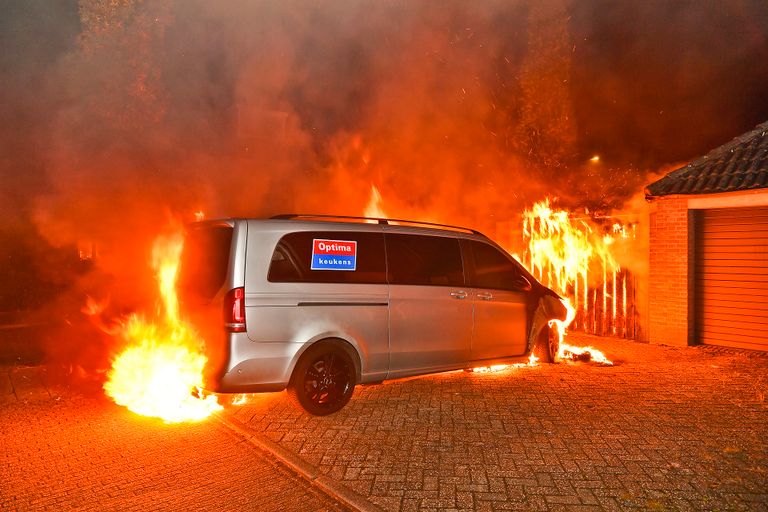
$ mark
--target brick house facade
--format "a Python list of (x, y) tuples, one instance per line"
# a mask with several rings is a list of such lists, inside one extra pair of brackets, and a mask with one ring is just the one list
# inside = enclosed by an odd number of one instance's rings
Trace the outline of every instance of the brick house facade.
[(768, 121), (755, 129), (649, 185), (644, 192), (651, 205), (650, 224), (648, 338), (651, 343), (686, 345), (702, 343), (768, 350), (768, 336), (760, 332), (768, 326), (768, 238)]

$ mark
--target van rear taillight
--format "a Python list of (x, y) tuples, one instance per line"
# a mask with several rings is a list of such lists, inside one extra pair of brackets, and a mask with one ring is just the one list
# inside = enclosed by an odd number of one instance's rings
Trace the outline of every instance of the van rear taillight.
[(231, 332), (246, 332), (245, 307), (245, 296), (243, 287), (231, 289), (226, 295), (224, 301), (224, 320), (226, 329)]

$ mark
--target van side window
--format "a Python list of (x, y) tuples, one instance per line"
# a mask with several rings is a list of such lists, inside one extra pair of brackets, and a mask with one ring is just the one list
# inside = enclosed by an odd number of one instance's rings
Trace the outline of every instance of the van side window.
[[(273, 253), (268, 275), (268, 281), (273, 282), (356, 283), (361, 284), (385, 284), (385, 262), (383, 233), (355, 232), (308, 231), (287, 234), (280, 239)], [(328, 253), (323, 255), (323, 263), (318, 265), (320, 247)], [(325, 241), (323, 246), (318, 246), (315, 241)]]
[(472, 276), (471, 283), (472, 287), (508, 290), (519, 290), (519, 277), (520, 273), (515, 263), (505, 254), (496, 248), (488, 244), (475, 241), (470, 242), (474, 259), (474, 272)]
[(386, 233), (388, 268), (388, 280), (390, 284), (430, 285), (443, 286), (464, 286), (464, 278), (460, 247), (458, 239), (436, 236), (430, 236)]

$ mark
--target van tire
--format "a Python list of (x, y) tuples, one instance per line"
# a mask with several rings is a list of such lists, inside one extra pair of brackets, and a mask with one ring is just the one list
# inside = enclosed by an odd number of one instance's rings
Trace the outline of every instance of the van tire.
[(323, 341), (315, 344), (308, 348), (300, 358), (293, 372), (287, 388), (289, 398), (297, 406), (314, 415), (322, 416), (334, 413), (344, 407), (349, 401), (354, 391), (356, 383), (356, 372), (354, 362), (340, 342), (336, 341)]
[(541, 362), (550, 363), (555, 363), (559, 362), (559, 355), (560, 337), (558, 333), (557, 323), (553, 325), (549, 325), (543, 328), (539, 336), (538, 349), (537, 351), (540, 355)]

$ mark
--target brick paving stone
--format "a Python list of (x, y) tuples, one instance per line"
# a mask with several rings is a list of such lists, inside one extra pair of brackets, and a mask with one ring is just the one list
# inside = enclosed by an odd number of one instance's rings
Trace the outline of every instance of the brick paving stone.
[(292, 408), (283, 393), (254, 395), (246, 405), (228, 410), (230, 417), (296, 453), (319, 469), (388, 510), (768, 510), (768, 402), (768, 358), (763, 354), (699, 347), (669, 347), (572, 334), (569, 343), (596, 346), (617, 363), (611, 367), (584, 363), (515, 367), (489, 374), (454, 372), (359, 387), (348, 407), (332, 416), (317, 418)]
[(84, 396), (61, 389), (42, 387), (41, 369), (26, 368), (21, 373), (12, 368), (0, 368), (0, 374), (11, 375), (11, 382), (21, 382), (19, 399), (0, 403), (0, 428), (2, 442), (0, 452), (0, 511), (71, 510), (92, 511), (205, 510), (218, 511), (227, 510), (288, 511), (345, 510), (342, 506), (264, 453), (255, 449), (213, 419), (197, 423), (169, 425), (155, 419), (141, 417), (113, 404), (102, 396)]

